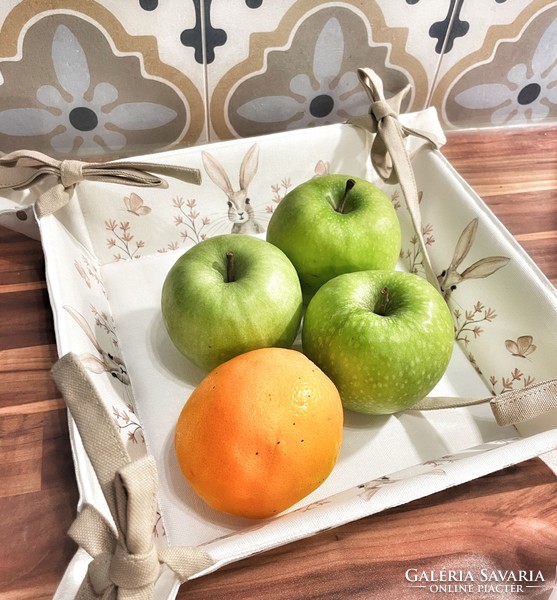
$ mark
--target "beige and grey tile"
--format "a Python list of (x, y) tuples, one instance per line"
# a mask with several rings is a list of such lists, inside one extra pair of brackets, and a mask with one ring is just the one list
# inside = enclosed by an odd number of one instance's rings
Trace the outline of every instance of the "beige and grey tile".
[[(420, 35), (409, 36), (410, 25), (419, 22), (409, 16), (419, 9), (410, 2), (406, 3), (403, 10), (409, 15), (406, 21), (393, 10), (392, 3), (385, 0), (364, 2), (355, 0), (336, 4), (305, 0), (280, 4), (282, 11), (275, 6), (267, 12), (262, 10), (266, 3), (261, 3), (261, 12), (245, 7), (231, 18), (232, 10), (229, 4), (215, 4), (211, 12), (212, 26), (226, 33), (226, 44), (230, 46), (229, 54), (216, 50), (215, 60), (207, 65), (210, 125), (212, 138), (226, 139), (322, 125), (341, 121), (367, 111), (370, 102), (358, 82), (356, 71), (358, 67), (372, 67), (382, 77), (387, 94), (394, 93), (410, 83), (413, 89), (403, 105), (403, 110), (417, 110), (425, 107), (438, 60), (431, 42), (428, 49), (419, 43)], [(420, 49), (422, 61), (416, 56), (411, 44)], [(421, 28), (427, 30), (427, 20), (422, 17)], [(427, 9), (420, 7), (421, 15), (425, 14)], [(438, 18), (446, 14), (440, 10)]]
[(185, 58), (179, 59), (175, 48), (173, 64), (161, 60), (160, 53), (163, 21), (153, 23), (136, 11), (120, 18), (105, 6), (84, 0), (73, 0), (70, 5), (62, 0), (52, 0), (43, 10), (34, 2), (24, 0), (15, 4), (0, 23), (0, 71), (2, 78), (2, 102), (0, 108), (0, 149), (4, 152), (22, 148), (38, 150), (55, 156), (88, 158), (122, 156), (160, 150), (179, 145), (196, 143), (205, 139), (205, 114), (203, 66)]
[(491, 0), (486, 6), (485, 0), (464, 0), (459, 18), (470, 26), (467, 34), (454, 42), (455, 54), (447, 53), (443, 56), (442, 67), (431, 101), (439, 109), (443, 126), (447, 128), (517, 125), (557, 119), (557, 3), (545, 0), (512, 2)]

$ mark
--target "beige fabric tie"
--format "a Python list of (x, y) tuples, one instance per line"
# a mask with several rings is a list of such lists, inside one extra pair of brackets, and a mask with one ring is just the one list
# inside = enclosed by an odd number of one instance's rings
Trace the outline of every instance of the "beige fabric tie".
[(516, 390), (511, 390), (492, 397), (477, 399), (471, 399), (448, 397), (428, 397), (413, 405), (410, 410), (423, 411), (471, 406), (480, 404), (489, 403), (496, 421), (501, 426), (513, 425), (530, 420), (557, 409), (557, 379), (551, 379)]
[(0, 157), (0, 190), (7, 189), (19, 190), (27, 188), (48, 176), (53, 176), (58, 180), (53, 186), (40, 195), (35, 206), (38, 218), (54, 213), (69, 202), (78, 183), (86, 180), (142, 187), (168, 187), (167, 182), (155, 173), (179, 179), (197, 185), (201, 184), (201, 172), (197, 169), (193, 168), (144, 162), (118, 161), (93, 163), (74, 160), (58, 160), (36, 151), (20, 150)]
[[(373, 134), (371, 150), (371, 161), (379, 176), (388, 183), (398, 182), (402, 190), (413, 226), (418, 239), (423, 257), (426, 277), (439, 291), (439, 282), (433, 270), (423, 236), (418, 194), (411, 160), (404, 141), (407, 136), (414, 135), (426, 140), (434, 147), (438, 148), (438, 142), (435, 137), (418, 130), (405, 127), (398, 119), (401, 102), (410, 89), (409, 85), (389, 100), (385, 100), (381, 78), (372, 70), (368, 68), (358, 70), (359, 79), (371, 102), (369, 114), (363, 117), (352, 118), (349, 123), (362, 127)], [(518, 390), (512, 390), (490, 398), (476, 399), (441, 397), (426, 397), (410, 410), (434, 410), (470, 406), (489, 402), (498, 425), (512, 425), (532, 419), (553, 410), (557, 410), (557, 379), (553, 379)]]
[(410, 85), (388, 100), (384, 97), (382, 81), (372, 69), (359, 69), (357, 75), (371, 102), (369, 114), (363, 117), (352, 118), (348, 122), (363, 128), (374, 134), (371, 149), (371, 160), (375, 170), (384, 181), (391, 184), (398, 182), (401, 188), (412, 223), (415, 230), (422, 255), (426, 279), (439, 290), (439, 281), (433, 270), (423, 236), (418, 192), (411, 161), (405, 146), (405, 138), (410, 135), (417, 136), (425, 140), (435, 148), (439, 146), (437, 139), (431, 134), (404, 126), (398, 119), (401, 102), (410, 89)]
[(62, 394), (79, 431), (85, 449), (94, 469), (114, 521), (116, 529), (92, 506), (86, 503), (69, 530), (70, 536), (93, 557), (77, 596), (78, 600), (114, 600), (118, 599), (145, 600), (152, 598), (154, 586), (163, 563), (172, 569), (181, 582), (212, 565), (214, 561), (204, 549), (196, 547), (173, 547), (157, 549), (153, 541), (153, 528), (155, 523), (157, 506), (157, 474), (154, 459), (148, 455), (135, 461), (131, 460), (90, 376), (75, 354), (67, 353), (53, 366), (52, 375)]

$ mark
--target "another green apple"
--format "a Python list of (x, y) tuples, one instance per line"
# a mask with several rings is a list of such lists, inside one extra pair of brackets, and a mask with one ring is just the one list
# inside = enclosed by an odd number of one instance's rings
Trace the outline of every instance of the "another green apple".
[(339, 390), (344, 406), (353, 411), (371, 414), (390, 414), (409, 408), (429, 393), (438, 382), (447, 368), (454, 346), (454, 327), (450, 311), (441, 295), (428, 281), (416, 275), (398, 271), (367, 271), (341, 275), (322, 286), (309, 303), (304, 319), (302, 334), (303, 352), (331, 378)]
[(269, 222), (266, 239), (281, 249), (293, 263), (299, 275), (306, 303), (321, 285), (335, 276), (349, 272), (375, 269), (386, 270), (394, 268), (399, 257), (401, 245), (400, 225), (394, 208), (388, 196), (373, 184), (366, 180), (346, 175), (333, 174), (313, 178), (290, 191), (277, 206)]
[(269, 346), (291, 347), (299, 329), (302, 311), (302, 292), (296, 271), (282, 251), (264, 240), (241, 234), (226, 234), (206, 239), (191, 248), (177, 260), (167, 275), (163, 285), (161, 303), (163, 319), (170, 337), (178, 350), (195, 364), (208, 370), (243, 352)]

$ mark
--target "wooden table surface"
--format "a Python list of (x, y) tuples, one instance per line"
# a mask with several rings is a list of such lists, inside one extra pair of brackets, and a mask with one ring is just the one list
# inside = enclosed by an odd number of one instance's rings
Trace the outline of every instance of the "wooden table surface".
[[(326, 599), (417, 599), (435, 596), (430, 590), (409, 588), (404, 574), (408, 568), (431, 571), (497, 569), (541, 572), (547, 587), (500, 590), (492, 594), (474, 593), (473, 598), (503, 598), (548, 599), (554, 582), (557, 559), (557, 478), (538, 458), (387, 512), (342, 526), (313, 537), (227, 566), (212, 574), (183, 585), (178, 597), (185, 600)], [(44, 278), (44, 259), (39, 242), (0, 227), (0, 600), (50, 599), (76, 547), (65, 534), (75, 515), (78, 500), (64, 404), (48, 373), (56, 357), (52, 318)], [(460, 173), (473, 186), (555, 285), (557, 281), (557, 127), (539, 127), (531, 129), (488, 130), (450, 133), (443, 152)], [(454, 599), (471, 597), (466, 594), (447, 591), (436, 595)]]

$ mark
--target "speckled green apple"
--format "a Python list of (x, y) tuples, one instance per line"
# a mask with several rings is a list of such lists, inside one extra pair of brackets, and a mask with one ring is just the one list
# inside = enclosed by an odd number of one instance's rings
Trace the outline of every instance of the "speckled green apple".
[(254, 349), (273, 346), (290, 347), (298, 333), (302, 312), (302, 292), (297, 274), (292, 264), (280, 249), (263, 240), (243, 234), (226, 234), (207, 239), (195, 245), (179, 258), (168, 272), (162, 288), (161, 305), (163, 320), (170, 337), (177, 349), (196, 365), (208, 370), (237, 355)]
[(323, 285), (309, 303), (304, 319), (302, 334), (303, 352), (329, 376), (336, 385), (346, 408), (358, 412), (372, 414), (390, 414), (409, 408), (429, 393), (442, 377), (448, 365), (454, 345), (454, 327), (450, 311), (440, 293), (423, 278), (413, 274), (397, 271), (367, 271), (341, 275)]
[(343, 273), (373, 269), (389, 270), (395, 267), (400, 254), (401, 238), (400, 225), (394, 208), (388, 196), (375, 185), (364, 179), (338, 174), (332, 174), (314, 178), (296, 187), (287, 194), (276, 208), (269, 222), (266, 239), (281, 249), (290, 259), (298, 272), (306, 303), (321, 285), (332, 278)]

